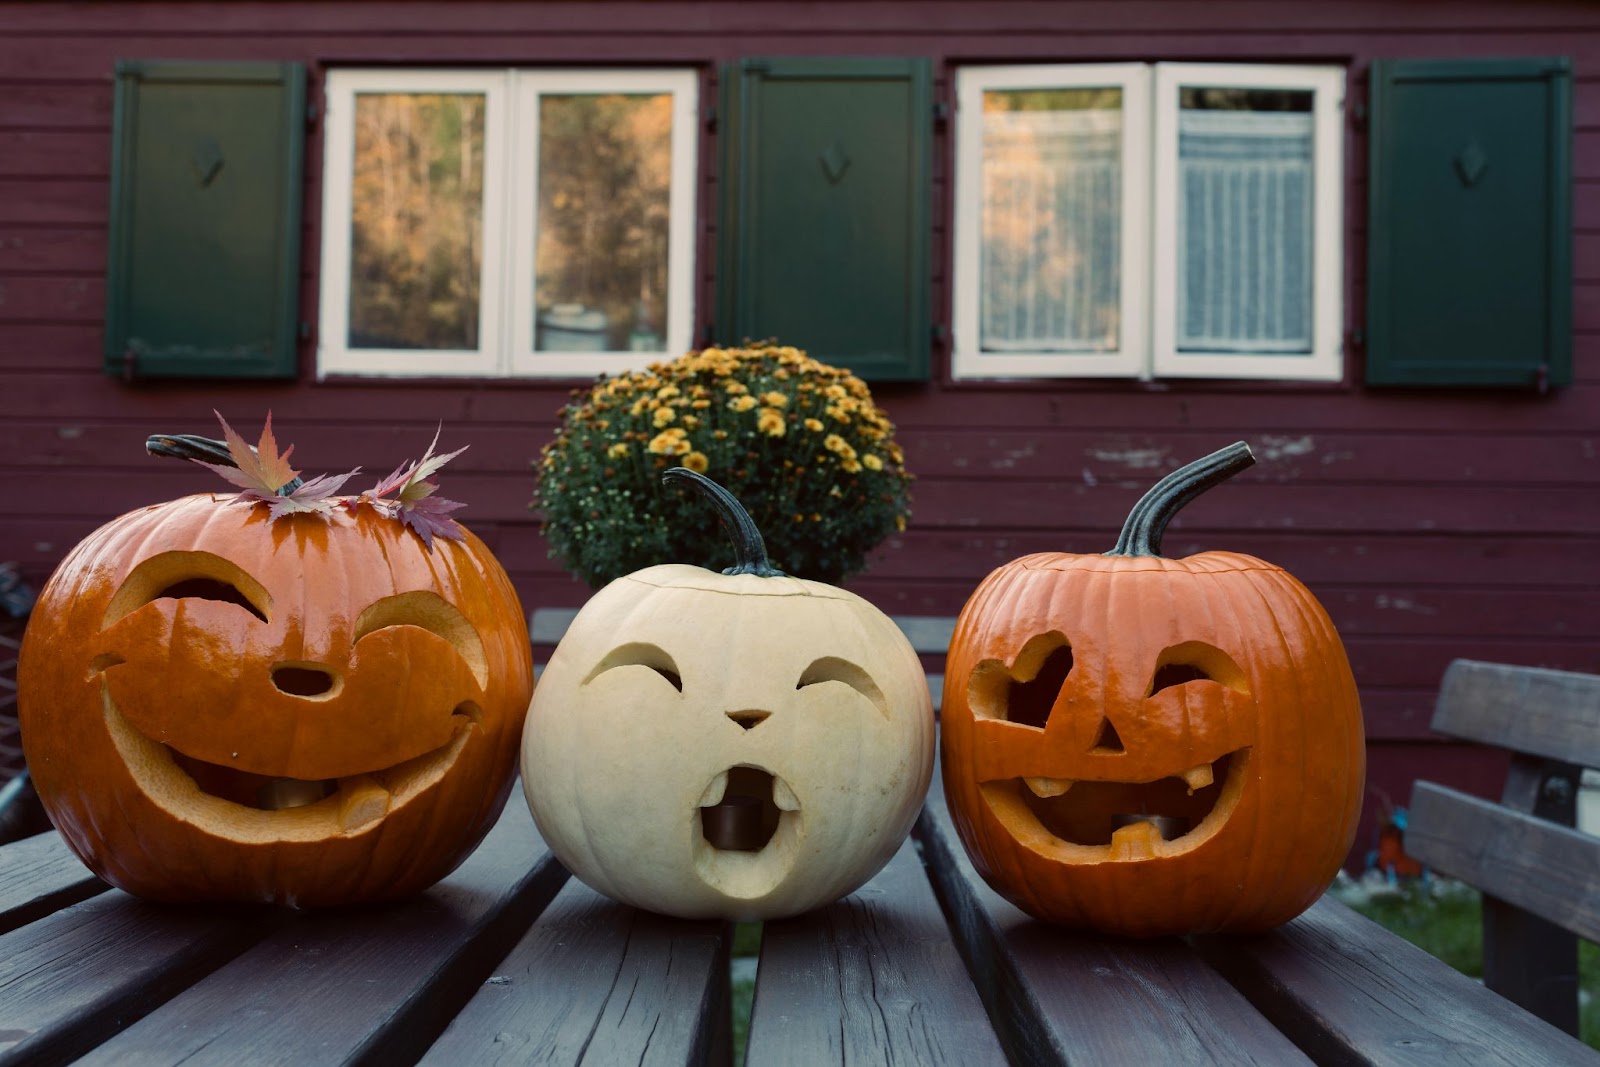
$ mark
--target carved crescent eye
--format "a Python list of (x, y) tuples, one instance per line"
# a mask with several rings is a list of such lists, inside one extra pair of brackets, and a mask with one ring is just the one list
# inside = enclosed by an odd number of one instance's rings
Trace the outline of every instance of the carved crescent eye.
[(107, 607), (101, 629), (108, 628), (133, 612), (160, 598), (201, 599), (238, 605), (264, 623), (270, 616), (271, 598), (262, 585), (236, 564), (212, 553), (196, 551), (169, 551), (150, 557), (135, 567)]
[(1248, 682), (1244, 673), (1227, 653), (1203, 642), (1191, 641), (1168, 647), (1159, 655), (1147, 696), (1154, 696), (1164, 690), (1198, 681), (1212, 681), (1243, 694), (1249, 694)]
[(880, 688), (863, 668), (846, 660), (836, 657), (822, 657), (813, 661), (803, 672), (796, 686), (796, 690), (832, 682), (841, 683), (855, 690), (870, 701), (886, 719), (890, 717), (889, 705)]
[(683, 689), (682, 675), (673, 659), (664, 649), (651, 644), (635, 642), (622, 645), (607, 653), (595, 666), (580, 684), (587, 685), (606, 672), (623, 667), (641, 666), (655, 672), (681, 693)]
[(489, 680), (487, 657), (482, 638), (461, 611), (438, 594), (430, 591), (413, 591), (380, 598), (362, 611), (356, 622), (353, 641), (357, 643), (376, 631), (395, 626), (413, 626), (429, 631), (452, 645), (468, 666), (480, 687), (487, 687)]

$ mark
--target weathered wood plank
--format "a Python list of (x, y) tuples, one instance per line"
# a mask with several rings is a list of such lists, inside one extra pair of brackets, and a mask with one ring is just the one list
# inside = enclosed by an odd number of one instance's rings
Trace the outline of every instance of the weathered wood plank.
[(276, 1064), (300, 1062), (410, 1062), (428, 1047), (503, 955), (506, 947), (554, 895), (567, 875), (542, 846), (525, 805), (514, 795), (501, 819), (477, 851), (447, 879), (417, 898), (392, 905), (290, 914), (270, 936), (89, 1054), (85, 1064)]
[(1292, 1064), (1310, 1061), (1182, 941), (1171, 939), (1131, 942), (1060, 929), (1034, 920), (999, 897), (977, 875), (950, 824), (937, 770), (932, 791), (916, 829), (935, 889), (951, 920), (960, 948), (1010, 1059), (1023, 1063)]
[(540, 1063), (651, 1064), (725, 1063), (729, 1052), (728, 971), (729, 926), (716, 921), (692, 922), (669, 919), (614, 902), (572, 879), (420, 1061), (428, 1065)]
[(1588, 940), (1600, 940), (1600, 839), (1430, 782), (1418, 781), (1412, 795), (1406, 842), (1407, 851), (1429, 866), (1460, 879), (1491, 895), (1538, 914)]
[(88, 870), (54, 830), (8, 844), (0, 849), (0, 933), (10, 931), (51, 913), (105, 891), (108, 887)]
[(96, 1043), (156, 1007), (202, 975), (235, 957), (264, 930), (261, 910), (164, 906), (143, 902), (119, 891), (110, 891), (0, 936), (0, 1065), (25, 1064), (29, 1067), (64, 1063), (92, 1049)]
[(1447, 670), (1441, 683), (1433, 729), (1452, 736), (1589, 767), (1600, 767), (1600, 675), (1463, 660), (1457, 660)]
[(1206, 958), (1286, 1034), (1323, 1063), (1388, 1065), (1463, 1064), (1527, 1067), (1531, 1064), (1600, 1064), (1599, 1054), (1331, 898), (1324, 898), (1298, 919), (1272, 932), (1245, 937), (1214, 935), (1190, 939)]
[(882, 873), (844, 900), (799, 917), (765, 924), (746, 1054), (749, 1067), (900, 1062), (965, 1065), (1000, 1063), (1004, 1055), (970, 976), (966, 972), (912, 843), (907, 841)]

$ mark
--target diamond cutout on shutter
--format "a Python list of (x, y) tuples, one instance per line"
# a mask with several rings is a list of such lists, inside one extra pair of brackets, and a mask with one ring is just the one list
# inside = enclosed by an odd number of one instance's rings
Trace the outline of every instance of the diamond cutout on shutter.
[(1469, 188), (1475, 185), (1486, 170), (1488, 161), (1485, 152), (1474, 137), (1459, 153), (1453, 162), (1461, 182)]
[(223, 153), (217, 141), (209, 135), (204, 135), (195, 144), (191, 158), (196, 175), (202, 187), (209, 186), (223, 167), (224, 161)]
[(841, 180), (850, 165), (851, 159), (836, 140), (828, 146), (818, 157), (826, 176), (831, 183), (836, 184)]

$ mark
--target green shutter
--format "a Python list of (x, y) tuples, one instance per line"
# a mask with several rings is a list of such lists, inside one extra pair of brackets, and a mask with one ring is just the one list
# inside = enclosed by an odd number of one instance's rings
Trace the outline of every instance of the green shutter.
[(1367, 382), (1376, 385), (1547, 387), (1571, 381), (1571, 73), (1566, 59), (1375, 61), (1371, 77), (1371, 111)]
[(300, 217), (306, 74), (299, 64), (117, 62), (105, 359), (107, 373), (132, 377), (294, 377), (297, 367)]
[(928, 247), (932, 110), (930, 65), (925, 59), (806, 59), (747, 60), (723, 72), (724, 181), (717, 328), (723, 343), (772, 337), (873, 380), (913, 380), (927, 377), (930, 344)]

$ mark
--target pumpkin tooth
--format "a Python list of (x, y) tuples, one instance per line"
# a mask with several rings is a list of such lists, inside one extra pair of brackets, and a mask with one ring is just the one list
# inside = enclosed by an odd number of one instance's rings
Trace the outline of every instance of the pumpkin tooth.
[(1059, 796), (1067, 792), (1074, 785), (1074, 780), (1045, 777), (1025, 777), (1024, 780), (1033, 793), (1042, 798), (1049, 798)]
[(697, 803), (698, 808), (712, 807), (722, 802), (727, 788), (729, 775), (728, 771), (724, 770), (714, 777), (701, 796)]
[(800, 807), (800, 802), (790, 786), (781, 778), (774, 776), (772, 784), (772, 799), (777, 808), (786, 811), (797, 811)]
[(1188, 790), (1191, 795), (1197, 790), (1213, 785), (1214, 777), (1212, 765), (1207, 762), (1196, 766), (1184, 772), (1179, 776), (1188, 784)]
[(1109, 848), (1111, 858), (1125, 860), (1148, 858), (1154, 854), (1156, 847), (1163, 842), (1163, 835), (1154, 821), (1147, 819), (1139, 819), (1117, 828), (1111, 836)]
[(383, 817), (388, 812), (392, 794), (370, 775), (361, 775), (341, 781), (341, 803), (339, 817), (341, 829), (346, 833), (355, 833)]

